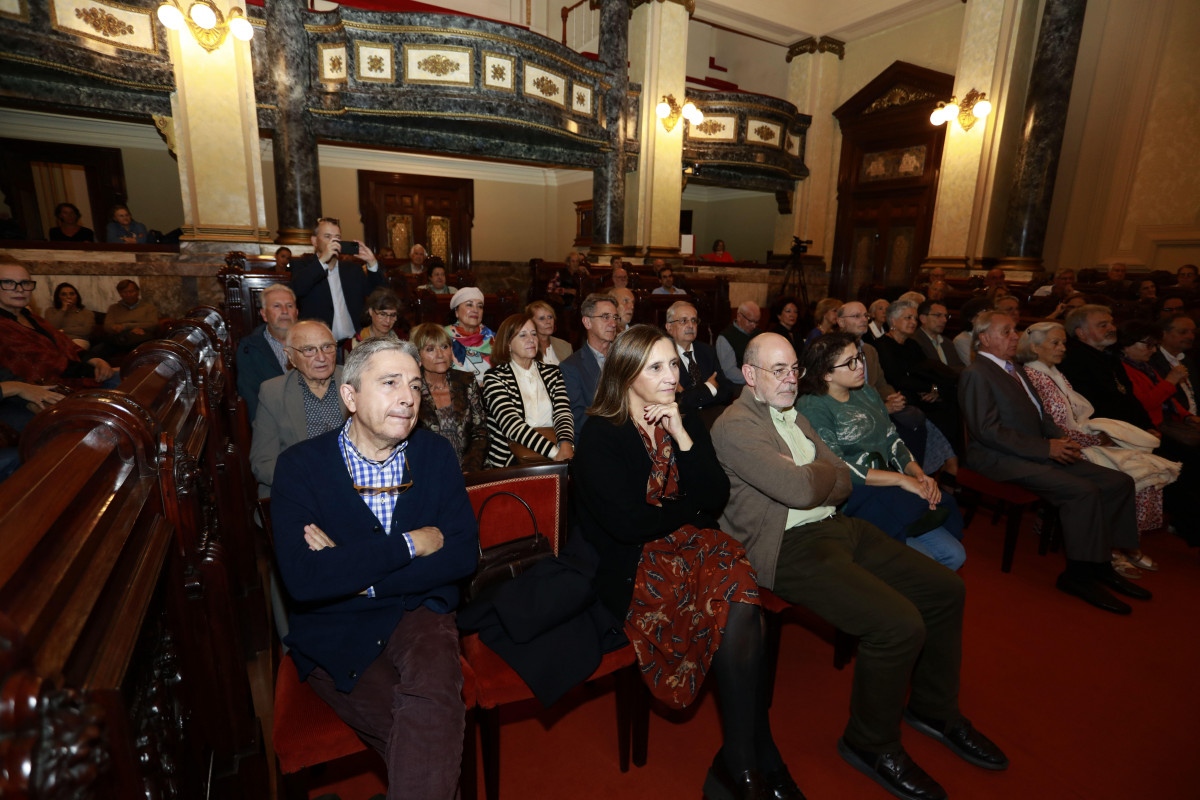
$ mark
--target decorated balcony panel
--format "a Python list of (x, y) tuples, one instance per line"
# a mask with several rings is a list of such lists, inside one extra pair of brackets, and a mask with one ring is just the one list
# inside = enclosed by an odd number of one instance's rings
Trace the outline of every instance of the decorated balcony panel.
[(805, 140), (811, 117), (800, 113), (794, 105), (778, 98), (742, 92), (695, 92), (686, 96), (705, 116), (699, 125), (686, 123), (683, 159), (690, 180), (733, 187), (769, 191), (786, 191), (792, 189), (796, 180), (807, 177), (808, 170), (804, 163)]

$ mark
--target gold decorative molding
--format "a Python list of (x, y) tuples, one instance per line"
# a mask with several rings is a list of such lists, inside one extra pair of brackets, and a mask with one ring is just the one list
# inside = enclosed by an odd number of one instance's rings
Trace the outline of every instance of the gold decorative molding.
[(419, 110), (384, 109), (346, 106), (338, 109), (328, 109), (313, 107), (306, 108), (309, 113), (319, 116), (345, 116), (349, 114), (360, 114), (378, 116), (428, 118), (430, 117), (497, 122), (550, 132), (596, 146), (598, 152), (608, 152), (611, 148), (607, 138), (595, 138), (576, 133), (572, 131), (544, 124), (502, 116), (482, 114), (465, 114), (458, 112), (442, 112)]
[(474, 48), (441, 44), (431, 45), (406, 43), (402, 45), (404, 71), (402, 80), (406, 84), (429, 84), (468, 87), (474, 86)]
[(776, 131), (773, 129), (765, 125), (760, 125), (754, 129), (754, 133), (761, 139), (768, 142), (773, 141), (776, 137)]
[(354, 40), (354, 47), (356, 71), (355, 79), (361, 82), (378, 83), (392, 83), (395, 79), (395, 58), (391, 43), (361, 40)]
[(348, 83), (347, 57), (346, 43), (318, 43), (319, 81), (326, 83)]
[(372, 55), (368, 57), (368, 70), (372, 72), (381, 73), (384, 71), (384, 60), (382, 56), (378, 55)]
[(417, 66), (423, 70), (439, 76), (444, 76), (457, 71), (461, 68), (458, 62), (448, 58), (442, 54), (437, 53), (417, 62)]
[(507, 55), (484, 50), (481, 54), (483, 61), (482, 78), (483, 88), (513, 93), (516, 91), (515, 86), (516, 71), (514, 57)]
[(701, 132), (710, 135), (714, 135), (726, 129), (726, 126), (722, 123), (714, 119), (707, 119), (695, 127)]
[(493, 64), (491, 69), (490, 76), (493, 81), (504, 81), (506, 77), (506, 67), (498, 64)]
[(157, 130), (164, 140), (171, 154), (176, 154), (176, 146), (175, 129), (172, 116), (153, 114), (152, 116)]
[(75, 8), (75, 16), (83, 21), (105, 37), (112, 37), (133, 34), (134, 28), (101, 8), (92, 7), (85, 9)]
[(786, 62), (790, 63), (797, 55), (810, 54), (817, 51), (817, 39), (814, 37), (808, 37), (789, 46), (785, 58)]
[(555, 97), (559, 92), (559, 87), (549, 78), (545, 76), (540, 76), (532, 81), (532, 85), (545, 97)]
[(526, 61), (523, 70), (523, 82), (522, 91), (525, 96), (553, 104), (565, 109), (570, 107), (569, 83), (566, 76)]
[(5, 18), (14, 20), (25, 23), (29, 22), (29, 12), (27, 0), (8, 0), (0, 5), (0, 18)]
[(158, 53), (158, 45), (151, 10), (108, 0), (96, 0), (85, 8), (81, 8), (87, 0), (51, 0), (47, 3), (51, 27), (62, 33), (94, 40), (120, 49), (151, 53)]
[(871, 103), (862, 113), (865, 115), (900, 106), (908, 105), (937, 97), (936, 94), (927, 90), (898, 83)]
[(845, 50), (845, 42), (827, 36), (823, 36), (818, 39), (814, 37), (808, 37), (793, 44), (788, 49), (784, 60), (789, 63), (798, 55), (817, 53), (832, 53), (837, 55), (840, 60), (844, 60)]

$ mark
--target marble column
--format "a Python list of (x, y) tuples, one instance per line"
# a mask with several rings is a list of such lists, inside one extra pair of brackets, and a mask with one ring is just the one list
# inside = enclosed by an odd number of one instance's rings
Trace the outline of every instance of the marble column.
[(1004, 264), (1039, 269), (1041, 260), (1079, 46), (1086, 8), (1086, 0), (1046, 0), (1025, 106), (1023, 133), (1015, 163), (1015, 170), (1003, 232)]
[(266, 6), (268, 52), (271, 74), (276, 94), (276, 124), (272, 140), (278, 222), (277, 244), (306, 245), (310, 243), (310, 233), (321, 213), (321, 199), (317, 142), (306, 107), (305, 98), (310, 72), (310, 56), (304, 29), (304, 17), (307, 7), (306, 0), (271, 0)]
[[(181, 249), (184, 258), (238, 249), (255, 254), (272, 241), (266, 226), (254, 77), (249, 43), (228, 35), (213, 51), (206, 50), (186, 27), (168, 34), (169, 52), (177, 90), (171, 95), (172, 117), (184, 213)], [(227, 18), (233, 4), (227, 0), (214, 0), (219, 10)]]
[(629, 34), (629, 16), (627, 0), (602, 0), (601, 9), (599, 54), (610, 86), (603, 94), (604, 109), (609, 148), (602, 156), (604, 162), (593, 171), (593, 203), (594, 225), (590, 252), (598, 256), (619, 254), (624, 243), (625, 201), (625, 144), (627, 108)]

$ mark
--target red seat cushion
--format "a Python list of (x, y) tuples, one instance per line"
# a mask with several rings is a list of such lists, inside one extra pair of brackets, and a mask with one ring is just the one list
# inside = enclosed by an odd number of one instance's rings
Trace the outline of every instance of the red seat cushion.
[(961, 466), (955, 478), (961, 486), (980, 492), (1014, 504), (1028, 504), (1038, 500), (1038, 496), (1013, 484), (996, 481), (970, 469)]
[(534, 534), (534, 523), (524, 505), (512, 496), (492, 496), (500, 492), (511, 492), (529, 504), (529, 508), (540, 522), (539, 527), (541, 533), (549, 538), (556, 553), (558, 548), (557, 534), (561, 516), (567, 509), (560, 507), (560, 482), (556, 475), (543, 475), (472, 485), (468, 487), (468, 496), (477, 517), (481, 506), (488, 501), (480, 522), (480, 545), (484, 548)]
[(760, 586), (759, 589), (759, 596), (762, 607), (766, 612), (773, 613), (779, 613), (788, 609), (792, 604), (775, 594), (770, 590)]
[[(475, 701), (482, 708), (492, 708), (509, 703), (530, 699), (534, 695), (518, 674), (496, 653), (480, 641), (478, 634), (471, 634), (462, 638), (462, 648), (466, 663), (464, 670), (470, 669), (476, 683)], [(632, 663), (635, 657), (632, 645), (627, 645), (619, 649), (604, 655), (599, 666), (586, 680), (590, 681), (616, 671)]]

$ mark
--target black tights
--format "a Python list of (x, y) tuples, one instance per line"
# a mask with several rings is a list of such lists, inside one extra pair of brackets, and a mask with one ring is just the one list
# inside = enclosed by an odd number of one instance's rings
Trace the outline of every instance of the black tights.
[(719, 649), (712, 662), (719, 695), (723, 737), (723, 755), (727, 766), (734, 776), (750, 769), (773, 771), (783, 767), (783, 762), (772, 737), (769, 718), (769, 691), (766, 652), (765, 621), (760, 606), (735, 602), (730, 604), (724, 635)]

